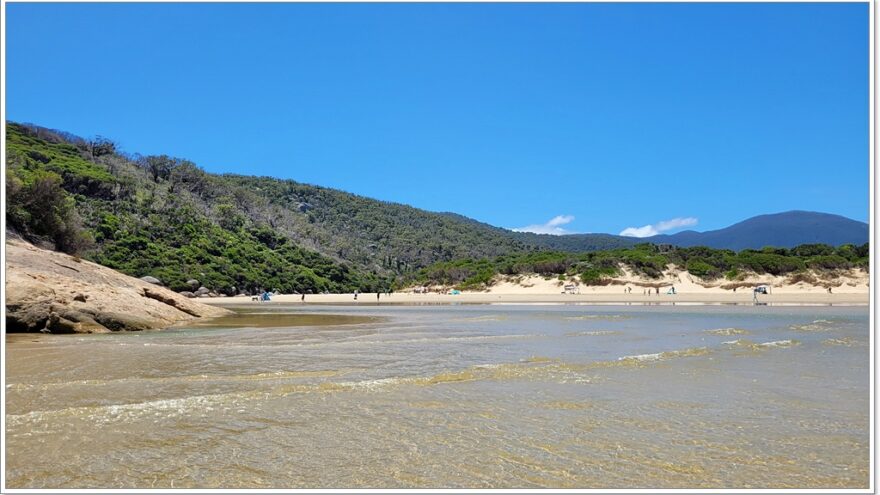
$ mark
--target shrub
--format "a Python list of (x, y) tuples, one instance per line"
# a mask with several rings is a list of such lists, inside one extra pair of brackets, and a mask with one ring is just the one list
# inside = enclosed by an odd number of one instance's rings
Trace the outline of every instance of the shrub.
[(62, 180), (56, 173), (39, 171), (29, 175), (27, 183), (17, 177), (14, 169), (9, 169), (7, 177), (7, 220), (14, 229), (27, 239), (35, 242), (48, 240), (55, 244), (56, 249), (72, 254), (78, 253), (88, 248), (92, 243), (91, 236), (82, 228), (81, 221), (76, 212), (74, 200), (61, 188)]
[(834, 248), (824, 244), (804, 244), (791, 249), (791, 255), (802, 257), (825, 256), (834, 254)]
[(736, 258), (736, 262), (739, 267), (745, 268), (758, 273), (769, 273), (775, 275), (779, 275), (796, 271), (804, 270), (806, 267), (804, 261), (798, 258), (765, 252), (765, 251), (760, 252), (751, 250), (743, 250)]
[(604, 266), (594, 266), (586, 265), (580, 273), (581, 282), (587, 285), (603, 285), (603, 281), (607, 278), (618, 274), (618, 270), (615, 268)]
[(697, 258), (695, 258), (688, 261), (686, 265), (686, 270), (693, 275), (703, 279), (713, 279), (721, 275), (721, 270), (717, 267)]
[(828, 270), (845, 269), (851, 268), (852, 264), (846, 258), (836, 255), (823, 255), (821, 256), (814, 256), (808, 259), (806, 262), (807, 267), (814, 269), (824, 269)]

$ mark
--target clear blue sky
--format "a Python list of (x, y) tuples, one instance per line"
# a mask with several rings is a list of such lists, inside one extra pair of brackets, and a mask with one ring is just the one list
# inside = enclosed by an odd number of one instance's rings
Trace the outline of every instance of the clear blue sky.
[(698, 218), (695, 230), (719, 228), (757, 214), (797, 209), (831, 212), (866, 221), (869, 201), (868, 4), (21, 4), (7, 6), (7, 118), (64, 130), (84, 136), (107, 135), (127, 151), (189, 158), (207, 170), (289, 178), (437, 211), (454, 211), (504, 228), (540, 224), (563, 214), (555, 226), (575, 232), (612, 232), (682, 217)]

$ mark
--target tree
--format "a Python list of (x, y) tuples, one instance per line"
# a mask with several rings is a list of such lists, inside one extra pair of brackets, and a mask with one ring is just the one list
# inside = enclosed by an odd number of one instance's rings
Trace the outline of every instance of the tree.
[(88, 142), (88, 149), (92, 156), (96, 158), (106, 155), (112, 155), (116, 153), (116, 145), (113, 141), (101, 136), (97, 136), (96, 138)]
[(160, 180), (168, 180), (172, 172), (183, 160), (172, 158), (166, 155), (149, 155), (141, 158), (138, 163), (141, 167), (148, 171), (152, 177), (154, 182), (158, 183)]

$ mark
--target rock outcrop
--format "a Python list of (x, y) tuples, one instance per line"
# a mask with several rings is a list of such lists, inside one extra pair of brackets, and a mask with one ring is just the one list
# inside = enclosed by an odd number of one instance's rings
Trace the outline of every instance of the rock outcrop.
[(228, 310), (202, 304), (162, 287), (123, 274), (103, 266), (61, 253), (42, 249), (20, 240), (6, 240), (6, 328), (8, 332), (39, 331), (57, 333), (81, 333), (158, 329), (197, 318), (229, 315)]
[(148, 283), (156, 285), (163, 285), (163, 283), (158, 279), (154, 277), (150, 276), (144, 276), (139, 278), (141, 280)]

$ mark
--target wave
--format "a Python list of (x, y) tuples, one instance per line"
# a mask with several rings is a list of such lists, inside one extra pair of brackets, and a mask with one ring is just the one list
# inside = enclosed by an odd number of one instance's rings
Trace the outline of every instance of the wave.
[(79, 418), (100, 423), (138, 419), (145, 416), (154, 416), (173, 417), (186, 415), (195, 410), (210, 412), (220, 405), (227, 403), (230, 396), (244, 394), (217, 394), (161, 399), (141, 402), (95, 406), (86, 406), (72, 407), (54, 410), (34, 411), (28, 413), (16, 415), (6, 414), (7, 427), (13, 427), (42, 422), (46, 420), (68, 417)]
[(715, 335), (723, 336), (742, 335), (749, 335), (750, 333), (748, 330), (740, 328), (722, 328), (718, 329), (705, 330), (704, 333)]
[[(344, 347), (349, 346), (379, 345), (436, 342), (460, 342), (511, 339), (525, 339), (546, 337), (546, 334), (503, 334), (501, 335), (476, 335), (437, 337), (395, 339), (391, 338), (382, 340), (359, 340), (355, 338), (339, 341), (292, 343), (258, 344), (219, 344), (187, 343), (173, 344), (157, 343), (147, 344), (155, 346), (193, 348), (250, 349), (265, 349), (276, 350), (288, 348)], [(146, 344), (136, 344), (122, 343), (116, 345), (148, 345)]]
[(192, 382), (227, 381), (261, 381), (329, 377), (337, 376), (346, 372), (339, 370), (299, 370), (297, 371), (284, 371), (264, 372), (249, 374), (228, 375), (216, 374), (176, 375), (161, 377), (132, 377), (112, 379), (96, 379), (38, 383), (22, 383), (6, 384), (7, 389), (16, 391), (37, 389), (45, 390), (70, 386), (103, 386), (119, 384), (142, 383)]
[(598, 314), (587, 314), (589, 315), (584, 315), (565, 317), (566, 320), (580, 321), (585, 320), (608, 320), (627, 319), (633, 317), (629, 315), (612, 314), (608, 315)]
[(603, 330), (601, 331), (592, 331), (572, 332), (564, 334), (567, 337), (594, 336), (618, 335), (623, 333), (619, 331), (613, 331)]
[(657, 361), (683, 357), (703, 356), (712, 353), (707, 347), (694, 347), (685, 349), (646, 354), (622, 356), (617, 361), (625, 362), (629, 361), (638, 362)]
[(485, 322), (500, 321), (504, 321), (508, 320), (508, 316), (504, 315), (481, 315), (483, 316), (466, 317), (453, 319), (447, 321), (456, 322)]
[[(308, 378), (317, 379), (330, 378), (343, 374), (344, 370), (273, 371), (239, 375), (191, 375), (180, 377), (142, 378), (110, 380), (86, 380), (48, 384), (8, 384), (7, 388), (77, 384), (100, 385), (126, 381), (185, 380), (197, 381), (212, 380), (268, 380), (268, 384), (256, 390), (246, 390), (223, 393), (159, 399), (133, 403), (72, 407), (55, 410), (36, 411), (15, 415), (6, 415), (8, 428), (27, 428), (19, 433), (30, 430), (27, 426), (67, 417), (100, 423), (173, 417), (197, 417), (219, 412), (223, 414), (252, 410), (255, 401), (284, 397), (293, 394), (372, 393), (405, 386), (427, 387), (452, 385), (478, 381), (536, 380), (588, 385), (604, 379), (594, 374), (597, 369), (617, 367), (643, 367), (668, 360), (709, 355), (714, 351), (706, 347), (694, 347), (683, 349), (621, 356), (617, 360), (573, 363), (556, 358), (533, 356), (515, 363), (483, 363), (456, 370), (446, 370), (426, 376), (397, 376), (345, 381), (310, 381), (294, 383), (272, 383), (271, 380)], [(798, 340), (790, 339), (756, 343), (743, 338), (722, 344), (755, 350), (799, 346)]]
[(23, 414), (6, 416), (7, 426), (13, 428), (67, 417), (101, 423), (136, 420), (144, 418), (190, 416), (197, 414), (207, 415), (215, 411), (246, 410), (252, 406), (253, 401), (279, 398), (294, 394), (354, 392), (374, 392), (402, 386), (433, 386), (482, 380), (551, 379), (562, 382), (591, 383), (591, 377), (583, 376), (581, 372), (590, 367), (581, 365), (572, 365), (556, 361), (537, 363), (493, 363), (472, 366), (461, 370), (444, 371), (430, 376), (390, 377), (341, 382), (326, 381), (315, 383), (283, 384), (263, 389), (173, 398), (167, 398), (131, 403), (94, 406), (81, 406), (52, 410), (34, 411)]
[(823, 332), (833, 330), (835, 323), (832, 321), (821, 319), (817, 319), (810, 323), (806, 324), (797, 324), (788, 326), (792, 330), (802, 332)]
[(800, 345), (800, 342), (794, 339), (789, 339), (759, 343), (756, 343), (747, 339), (738, 339), (736, 340), (728, 341), (721, 343), (728, 345), (753, 350), (764, 350), (770, 348), (785, 348)]
[(839, 338), (831, 338), (823, 340), (821, 344), (828, 346), (834, 346), (859, 347), (867, 345), (866, 343), (849, 337), (843, 337)]

